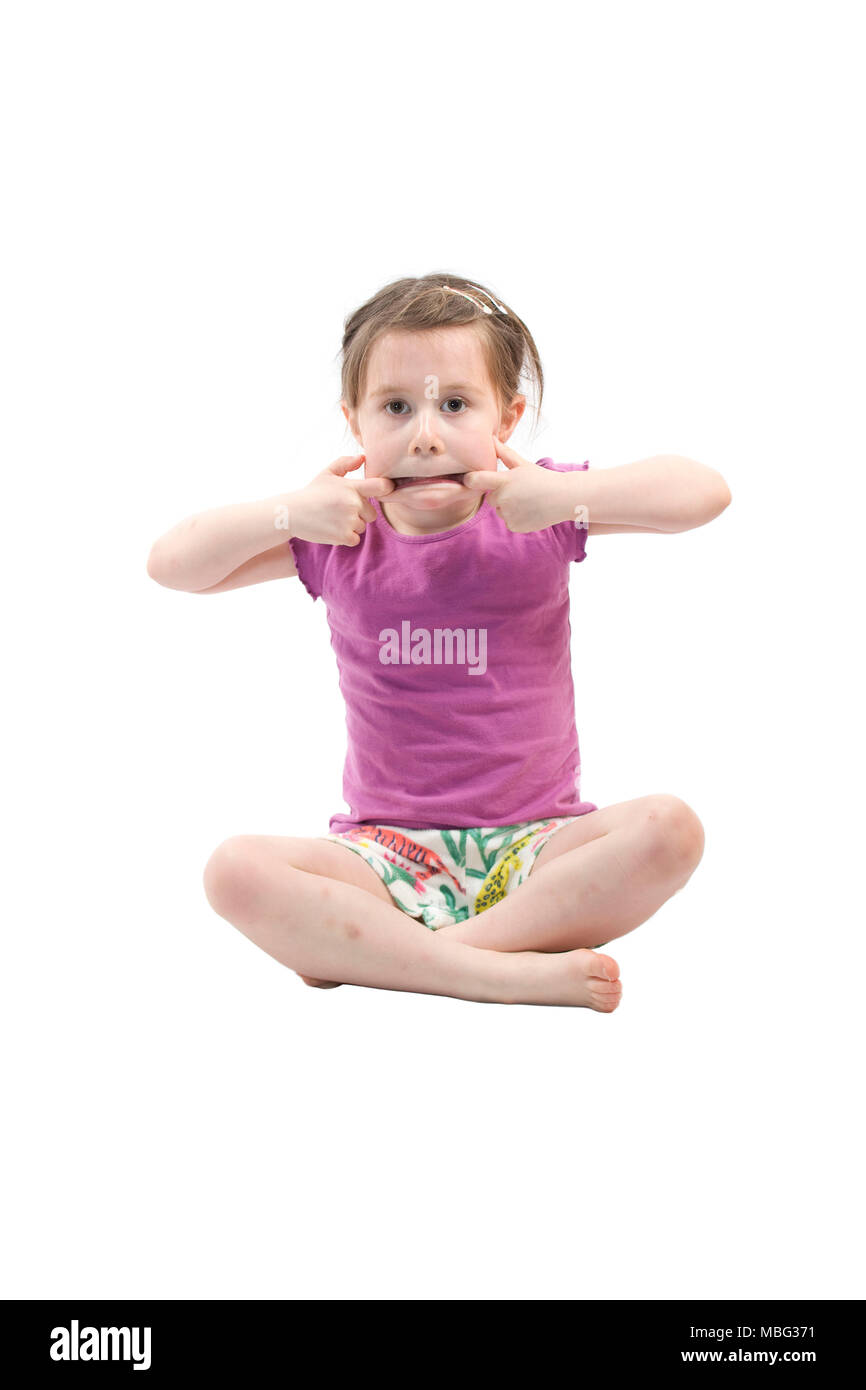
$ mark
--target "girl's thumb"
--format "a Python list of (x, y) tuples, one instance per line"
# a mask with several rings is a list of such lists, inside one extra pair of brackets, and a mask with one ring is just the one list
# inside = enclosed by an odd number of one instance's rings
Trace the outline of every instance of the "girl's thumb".
[(365, 460), (365, 454), (362, 453), (354, 456), (343, 456), (337, 459), (327, 467), (326, 471), (342, 476), (360, 466)]

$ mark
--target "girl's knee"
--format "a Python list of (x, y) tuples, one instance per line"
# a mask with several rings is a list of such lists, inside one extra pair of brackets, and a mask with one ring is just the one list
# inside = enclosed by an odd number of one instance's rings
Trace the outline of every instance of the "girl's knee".
[(205, 893), (210, 904), (218, 914), (230, 920), (248, 916), (254, 909), (259, 894), (261, 853), (254, 836), (234, 836), (222, 842), (212, 853), (204, 869), (203, 878)]
[(684, 883), (697, 866), (703, 854), (705, 838), (703, 825), (693, 809), (679, 797), (667, 794), (659, 794), (647, 798), (643, 810), (647, 849), (654, 863), (665, 872), (681, 878)]

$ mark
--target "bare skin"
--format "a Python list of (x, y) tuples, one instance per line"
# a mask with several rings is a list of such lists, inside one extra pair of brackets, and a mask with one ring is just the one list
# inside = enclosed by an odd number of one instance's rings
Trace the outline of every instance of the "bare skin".
[(703, 852), (703, 827), (692, 809), (674, 796), (648, 796), (589, 813), (556, 833), (541, 851), (527, 880), (512, 894), (481, 915), (433, 932), (395, 906), (382, 880), (360, 856), (338, 843), (318, 838), (239, 836), (218, 847), (205, 868), (205, 890), (214, 910), (310, 985), (327, 988), (343, 983), (445, 995), (481, 1002), (526, 1003), (587, 1007), (608, 1014), (618, 1006), (622, 992), (617, 961), (590, 946), (626, 934), (650, 916), (689, 879)]

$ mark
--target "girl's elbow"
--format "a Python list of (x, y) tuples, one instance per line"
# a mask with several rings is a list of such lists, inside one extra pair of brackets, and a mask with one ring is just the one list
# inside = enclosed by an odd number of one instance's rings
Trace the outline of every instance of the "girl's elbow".
[(723, 477), (718, 474), (718, 481), (711, 498), (708, 520), (714, 519), (728, 507), (731, 501), (731, 492)]
[(148, 577), (158, 583), (163, 584), (165, 572), (164, 558), (158, 541), (151, 548), (148, 556), (146, 568)]
[(148, 577), (164, 587), (174, 589), (182, 587), (177, 581), (177, 571), (169, 552), (168, 553), (158, 540), (152, 547), (148, 557), (146, 569)]
[(700, 499), (693, 498), (690, 506), (678, 515), (676, 524), (672, 524), (663, 529), (675, 531), (691, 530), (705, 525), (718, 517), (731, 502), (731, 493), (721, 476), (718, 485), (706, 491)]
[(158, 583), (161, 582), (161, 572), (162, 574), (161, 560), (158, 548), (158, 544), (154, 544), (151, 548), (147, 561), (146, 570), (148, 577)]

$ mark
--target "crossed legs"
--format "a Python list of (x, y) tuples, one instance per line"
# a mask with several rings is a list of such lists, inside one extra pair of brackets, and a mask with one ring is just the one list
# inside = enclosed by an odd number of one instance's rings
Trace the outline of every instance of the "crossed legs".
[(516, 1002), (582, 1005), (610, 1013), (620, 1001), (621, 988), (616, 961), (587, 947), (624, 935), (649, 917), (688, 880), (703, 853), (703, 829), (695, 813), (675, 796), (650, 796), (591, 812), (556, 833), (541, 852), (526, 882), (510, 896), (478, 916), (434, 933), (396, 907), (375, 871), (355, 853), (332, 841), (286, 837), (238, 836), (219, 845), (205, 868), (205, 890), (213, 908), (271, 955), (313, 983), (352, 983), (490, 1002)]

